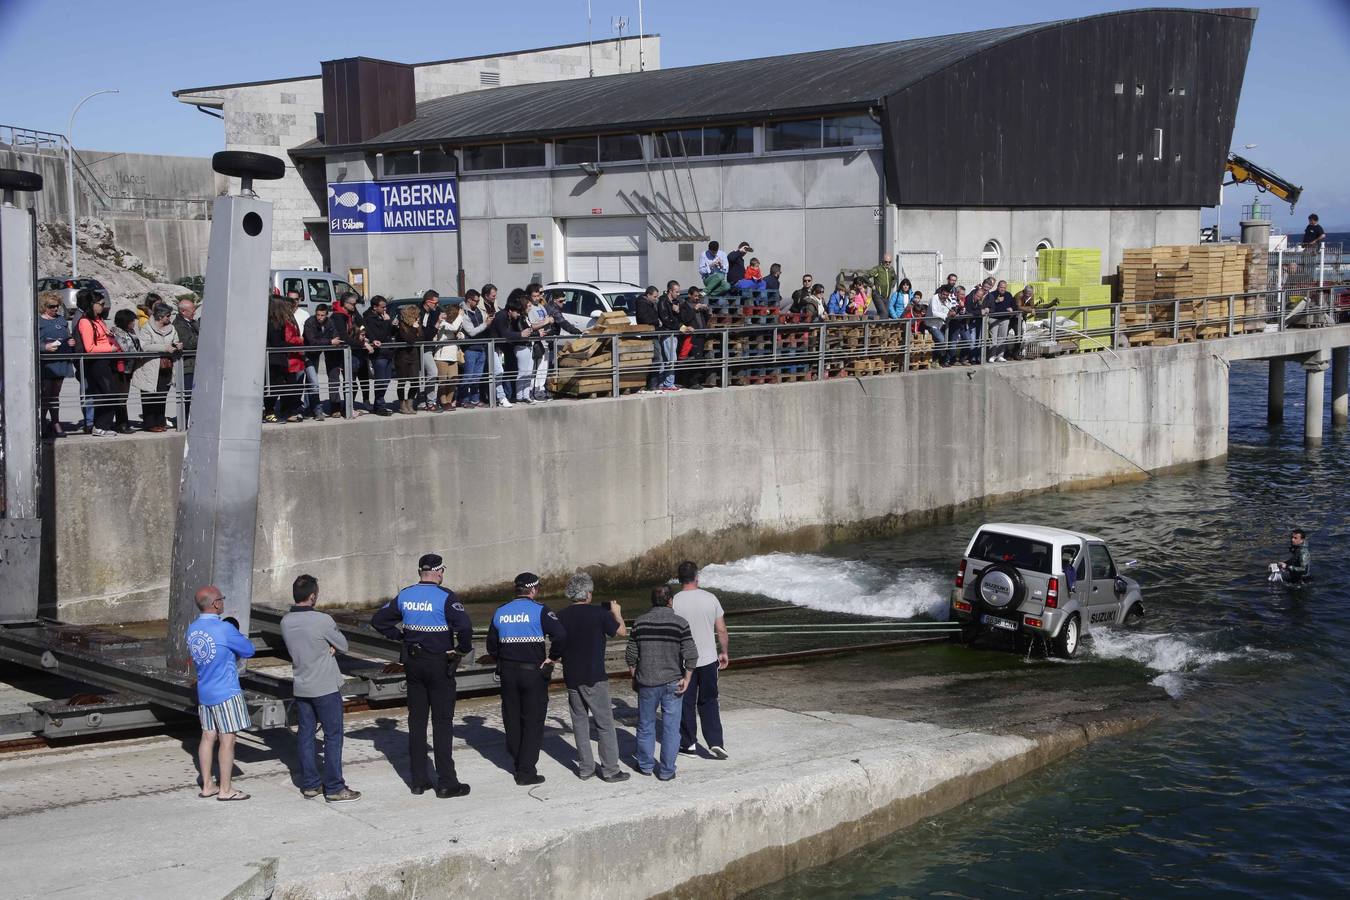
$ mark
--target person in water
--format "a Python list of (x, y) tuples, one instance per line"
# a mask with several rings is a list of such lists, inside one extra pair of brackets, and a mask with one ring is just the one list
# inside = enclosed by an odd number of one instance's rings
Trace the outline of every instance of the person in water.
[(1278, 563), (1278, 569), (1282, 580), (1286, 583), (1296, 584), (1310, 579), (1310, 553), (1307, 544), (1305, 531), (1300, 528), (1294, 528), (1291, 534), (1290, 543), (1290, 557), (1284, 562)]

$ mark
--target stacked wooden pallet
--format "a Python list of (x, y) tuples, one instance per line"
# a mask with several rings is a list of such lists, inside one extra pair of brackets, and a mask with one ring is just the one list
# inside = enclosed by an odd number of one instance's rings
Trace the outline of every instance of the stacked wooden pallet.
[(612, 335), (635, 335), (618, 339), (620, 377), (619, 384), (621, 390), (635, 390), (645, 386), (653, 359), (652, 340), (637, 335), (655, 330), (649, 325), (631, 325), (624, 311), (613, 311), (602, 314), (596, 324), (583, 336), (561, 346), (555, 374), (549, 379), (548, 390), (560, 396), (582, 397), (609, 394), (613, 387), (613, 349), (616, 342)]
[[(1262, 331), (1264, 310), (1261, 299), (1242, 297), (1243, 292), (1263, 290), (1265, 283), (1265, 251), (1247, 245), (1231, 244), (1205, 244), (1197, 245), (1173, 245), (1125, 250), (1118, 274), (1121, 302), (1127, 305), (1120, 315), (1132, 344), (1150, 343), (1142, 338), (1146, 332), (1140, 311), (1146, 307), (1128, 304), (1148, 304), (1148, 324), (1154, 325), (1155, 344), (1226, 336), (1229, 332)], [(1214, 298), (1180, 300), (1176, 298)]]

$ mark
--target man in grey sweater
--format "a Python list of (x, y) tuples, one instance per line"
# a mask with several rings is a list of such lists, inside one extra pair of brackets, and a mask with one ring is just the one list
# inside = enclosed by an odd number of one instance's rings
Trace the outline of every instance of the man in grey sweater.
[[(335, 653), (348, 651), (348, 643), (331, 616), (315, 609), (318, 596), (318, 580), (305, 573), (293, 582), (294, 605), (281, 621), (282, 636), (293, 664), (294, 696), (298, 722), (297, 749), (301, 768), (303, 797), (314, 798), (322, 791), (328, 803), (352, 802), (360, 799), (360, 792), (348, 788), (342, 777), (343, 705), (340, 689), (344, 679), (335, 660)], [(324, 765), (322, 778), (317, 765), (315, 733), (316, 725), (322, 726), (324, 734)]]
[[(639, 717), (637, 732), (637, 768), (641, 775), (652, 775), (654, 770), (660, 781), (674, 780), (676, 773), (676, 760), (679, 747), (682, 697), (698, 658), (697, 650), (687, 621), (671, 611), (671, 590), (662, 585), (652, 590), (652, 610), (637, 619), (628, 639), (625, 656), (638, 693)], [(658, 706), (661, 713), (661, 752), (659, 762), (654, 757)]]

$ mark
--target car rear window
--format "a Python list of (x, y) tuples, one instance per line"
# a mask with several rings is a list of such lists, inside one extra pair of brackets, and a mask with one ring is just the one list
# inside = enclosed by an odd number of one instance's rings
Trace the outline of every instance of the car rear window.
[(970, 552), (972, 558), (995, 563), (1010, 563), (1019, 568), (1047, 574), (1051, 573), (1052, 549), (1050, 543), (988, 530), (979, 532)]
[(631, 315), (634, 313), (637, 300), (640, 295), (637, 293), (613, 293), (606, 295), (612, 308), (616, 310), (622, 310)]

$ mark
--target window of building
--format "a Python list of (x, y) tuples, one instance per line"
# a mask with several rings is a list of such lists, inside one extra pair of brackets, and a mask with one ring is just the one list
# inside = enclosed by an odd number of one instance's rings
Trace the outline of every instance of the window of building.
[(657, 133), (653, 135), (653, 153), (656, 158), (698, 157), (703, 155), (703, 129), (693, 128)]
[(503, 148), (501, 144), (464, 147), (462, 151), (464, 171), (475, 171), (497, 169), (503, 168)]
[(845, 116), (828, 117), (823, 120), (823, 144), (825, 148), (860, 146), (876, 146), (882, 143), (881, 126), (867, 114)]
[(455, 171), (455, 163), (453, 157), (438, 148), (427, 148), (418, 150), (384, 152), (382, 156), (379, 171), (379, 177), (384, 178), (404, 177), (421, 174), (449, 173)]
[(384, 178), (413, 175), (418, 174), (418, 158), (410, 151), (400, 151), (398, 152), (387, 152), (382, 155), (382, 165), (380, 169), (380, 176)]
[(541, 142), (512, 142), (514, 143), (471, 146), (462, 148), (464, 171), (478, 171), (545, 166), (545, 144)]
[(776, 152), (815, 149), (821, 148), (821, 119), (815, 118), (806, 120), (775, 122), (767, 123), (764, 128), (764, 148), (766, 152)]
[(638, 134), (622, 134), (620, 135), (603, 135), (598, 138), (599, 150), (599, 161), (604, 162), (612, 162), (643, 159), (642, 141)]
[(480, 71), (480, 86), (499, 86), (501, 82), (501, 75), (500, 71)]
[(560, 166), (565, 165), (599, 161), (598, 141), (594, 136), (575, 138), (562, 138), (554, 140), (554, 164)]
[(985, 242), (981, 256), (982, 267), (986, 275), (992, 275), (998, 272), (1002, 260), (1003, 250), (1000, 243), (995, 239), (991, 239)]
[(1037, 242), (1035, 249), (1037, 253), (1043, 250), (1053, 249), (1053, 242), (1048, 238), (1044, 238)]
[(545, 142), (513, 142), (504, 145), (504, 151), (503, 168), (516, 168), (540, 167), (545, 165)]
[(706, 156), (748, 154), (754, 153), (754, 127), (747, 125), (709, 127), (703, 130), (703, 152)]

